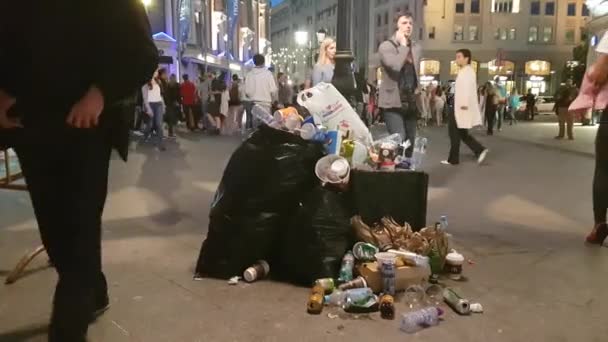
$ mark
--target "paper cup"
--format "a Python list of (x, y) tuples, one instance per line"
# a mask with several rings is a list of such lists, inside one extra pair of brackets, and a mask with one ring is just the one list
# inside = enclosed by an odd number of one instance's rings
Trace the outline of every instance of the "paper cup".
[(342, 157), (335, 155), (329, 155), (320, 159), (317, 163), (315, 167), (315, 173), (318, 178), (322, 183), (341, 184), (347, 184), (349, 180), (350, 176), (350, 166), (346, 160)]
[(305, 123), (299, 130), (301, 138), (305, 140), (313, 140), (314, 137), (317, 132), (316, 127), (311, 123)]
[(296, 114), (290, 114), (285, 118), (284, 123), (285, 127), (290, 131), (293, 131), (299, 128), (300, 128), (301, 122), (300, 117)]

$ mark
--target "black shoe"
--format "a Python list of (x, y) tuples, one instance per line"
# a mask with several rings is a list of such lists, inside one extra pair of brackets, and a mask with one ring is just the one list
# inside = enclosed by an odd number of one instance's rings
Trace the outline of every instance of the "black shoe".
[(94, 322), (107, 311), (110, 307), (109, 298), (107, 294), (103, 295), (98, 298), (96, 303), (95, 310), (92, 315), (91, 319), (91, 323)]

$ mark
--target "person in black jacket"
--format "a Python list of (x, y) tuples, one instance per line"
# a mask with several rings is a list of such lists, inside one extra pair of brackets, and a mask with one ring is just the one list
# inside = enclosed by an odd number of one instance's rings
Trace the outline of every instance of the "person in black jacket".
[[(14, 148), (18, 155), (29, 190), (43, 243), (58, 276), (49, 331), (49, 342), (85, 342), (89, 324), (109, 306), (106, 280), (102, 271), (101, 252), (101, 218), (107, 194), (108, 170), (112, 146), (127, 160), (130, 121), (123, 107), (124, 101), (150, 79), (158, 64), (158, 53), (152, 39), (144, 8), (139, 0), (65, 0), (61, 1), (0, 1), (0, 95), (0, 143)], [(47, 39), (50, 29), (58, 39)], [(58, 71), (63, 76), (57, 79)]]

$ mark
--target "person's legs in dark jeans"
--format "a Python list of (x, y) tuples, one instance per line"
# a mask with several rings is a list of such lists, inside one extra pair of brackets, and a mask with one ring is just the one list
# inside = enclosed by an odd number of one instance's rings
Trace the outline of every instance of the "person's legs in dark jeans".
[(505, 114), (505, 107), (504, 105), (500, 105), (498, 106), (497, 115), (497, 127), (498, 131), (500, 131), (502, 130), (502, 126)]
[[(406, 121), (403, 114), (397, 109), (385, 109), (382, 113), (389, 135), (395, 134), (399, 134), (403, 141), (409, 138), (407, 134), (406, 127)], [(414, 128), (416, 123), (414, 122)]]
[(485, 114), (487, 122), (487, 134), (489, 135), (493, 135), (496, 116), (496, 111), (488, 110), (487, 110)]
[(253, 119), (252, 110), (254, 103), (250, 101), (246, 101), (248, 102), (243, 102), (245, 108), (246, 118), (246, 124), (245, 128), (248, 129), (253, 129)]
[(411, 144), (405, 152), (406, 157), (411, 158), (414, 150), (417, 131), (417, 112), (410, 112), (405, 115), (404, 121), (406, 136), (410, 143)]
[[(100, 129), (76, 129), (66, 128), (61, 131), (51, 130), (54, 135), (43, 138), (45, 129), (36, 129), (26, 128), (23, 133), (25, 142), (17, 144), (16, 149), (27, 184), (43, 243), (59, 277), (53, 302), (53, 309), (49, 331), (49, 342), (85, 342), (86, 332), (96, 310), (105, 308), (108, 304), (106, 279), (102, 272), (101, 259), (101, 219), (107, 193), (108, 172), (111, 148), (107, 133)], [(61, 153), (49, 153), (49, 151), (61, 151)]]

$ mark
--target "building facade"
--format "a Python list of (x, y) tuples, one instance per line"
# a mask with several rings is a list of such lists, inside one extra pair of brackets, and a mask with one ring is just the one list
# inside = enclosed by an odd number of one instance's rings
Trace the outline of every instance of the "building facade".
[(270, 42), (268, 38), (270, 5), (267, 0), (146, 0), (145, 3), (152, 30), (153, 37), (161, 55), (161, 64), (175, 74), (189, 74), (193, 79), (202, 72), (213, 71), (224, 71), (241, 74), (251, 66), (251, 58), (256, 52), (270, 54)]
[[(420, 68), (420, 81), (424, 84), (454, 80), (459, 70), (455, 64), (455, 51), (459, 49), (470, 49), (473, 55), (473, 66), (477, 72), (479, 82), (499, 79), (510, 90), (515, 88), (522, 92), (530, 90), (538, 94), (552, 94), (562, 81), (562, 73), (566, 63), (572, 59), (572, 51), (585, 37), (585, 29), (590, 15), (584, 0), (445, 0), (441, 1), (419, 0), (374, 0), (374, 7), (370, 14), (370, 61), (377, 61), (377, 47), (384, 40), (392, 35), (395, 29), (391, 14), (402, 11), (411, 12), (415, 21), (414, 37), (423, 47), (424, 53)], [(375, 68), (375, 64), (370, 62), (370, 68)]]
[[(337, 33), (337, 27), (338, 9), (337, 0), (286, 0), (272, 8), (270, 22), (272, 47), (274, 52), (273, 59), (276, 71), (286, 72), (294, 82), (302, 82), (309, 77), (312, 67), (316, 62), (320, 40), (324, 36), (317, 34), (324, 30), (325, 36), (335, 38)], [(351, 48), (355, 57), (354, 68), (367, 65), (367, 59), (369, 55), (368, 38), (369, 40), (367, 14), (369, 10), (369, 1), (353, 0), (351, 14)]]

